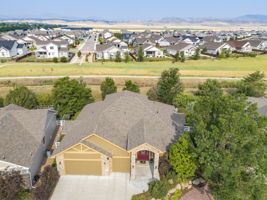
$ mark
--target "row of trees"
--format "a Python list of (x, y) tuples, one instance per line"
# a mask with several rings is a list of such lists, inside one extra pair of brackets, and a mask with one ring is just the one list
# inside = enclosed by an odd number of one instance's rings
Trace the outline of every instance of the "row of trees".
[[(37, 106), (43, 107), (52, 105), (54, 109), (58, 111), (58, 116), (61, 118), (72, 118), (80, 112), (85, 105), (94, 102), (91, 89), (87, 87), (85, 82), (81, 80), (72, 80), (67, 77), (57, 80), (52, 90), (52, 94), (40, 94), (36, 95), (33, 91), (24, 86), (17, 86), (6, 95), (5, 99), (0, 98), (0, 107), (5, 105), (14, 104), (30, 109), (36, 108)], [(101, 84), (102, 99), (105, 99), (106, 95), (111, 94), (117, 92), (117, 87), (115, 84), (114, 80), (110, 78), (106, 78)], [(124, 82), (125, 84), (122, 90), (126, 90), (138, 93), (140, 92), (140, 88), (134, 81), (129, 80)]]
[[(114, 93), (118, 92), (117, 91), (117, 87), (113, 79), (108, 77), (102, 82), (100, 87), (102, 95), (102, 99), (104, 100), (106, 96), (106, 95)], [(134, 82), (130, 80), (126, 81), (125, 82), (125, 86), (124, 84), (123, 90), (131, 91), (133, 92), (140, 93), (140, 88), (137, 83)]]

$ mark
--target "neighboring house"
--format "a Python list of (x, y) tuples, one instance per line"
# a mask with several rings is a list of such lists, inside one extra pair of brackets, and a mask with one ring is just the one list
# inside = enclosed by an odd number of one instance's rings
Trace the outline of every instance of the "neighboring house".
[(112, 34), (109, 30), (104, 30), (102, 34), (103, 38), (106, 39), (107, 39), (113, 36), (113, 32)]
[(161, 37), (163, 38), (161, 38), (157, 41), (157, 45), (161, 47), (167, 47), (171, 45), (171, 42), (167, 40), (168, 39)]
[(265, 46), (264, 48), (264, 44), (262, 40), (248, 40), (248, 41), (250, 44), (252, 49), (259, 50), (264, 50)]
[(125, 50), (119, 48), (112, 44), (105, 44), (101, 45), (96, 45), (96, 59), (104, 59), (106, 60), (111, 59), (115, 59), (117, 52), (121, 52), (120, 53), (121, 58), (124, 58), (124, 55), (126, 51), (123, 51)]
[(192, 44), (194, 44), (194, 45), (200, 42), (200, 39), (198, 37), (192, 36), (182, 36), (181, 38), (184, 42)]
[(148, 38), (135, 38), (132, 43), (133, 46), (135, 47), (140, 46), (146, 44), (155, 44), (152, 42), (154, 41)]
[[(170, 145), (180, 137), (184, 130), (185, 118), (184, 114), (179, 114), (174, 106), (148, 100), (147, 96), (127, 91), (123, 92), (107, 95), (104, 101), (89, 104), (83, 108), (76, 120), (67, 122), (63, 128), (64, 137), (58, 148), (53, 153), (52, 158), (56, 158), (57, 168), (61, 175), (67, 174), (78, 175), (109, 175), (114, 172), (129, 173), (132, 180), (147, 170), (152, 172), (154, 178), (159, 179), (159, 158), (168, 150)], [(140, 168), (144, 169), (140, 173)]]
[(226, 43), (212, 42), (207, 42), (202, 45), (198, 47), (201, 49), (205, 49), (208, 50), (205, 52), (211, 54), (215, 55), (219, 55), (222, 51), (226, 51), (229, 50), (231, 51), (231, 47), (230, 45)]
[(56, 115), (55, 111), (45, 109), (33, 110), (29, 110), (12, 104), (0, 109), (0, 170), (15, 170), (20, 171), (23, 175), (28, 186), (30, 186), (34, 179), (34, 176), (37, 175), (40, 168), (45, 155), (51, 144), (51, 140), (52, 140), (56, 131)]
[(257, 112), (262, 116), (267, 116), (267, 98), (263, 97), (258, 98), (252, 97), (248, 97), (248, 101), (252, 103), (256, 103), (257, 105), (257, 109), (258, 107)]
[(222, 39), (216, 36), (207, 36), (203, 38), (203, 41), (206, 42), (212, 42), (221, 43), (224, 41)]
[(68, 42), (66, 41), (43, 41), (37, 43), (37, 49), (35, 52), (37, 58), (59, 58), (64, 57), (68, 58), (69, 56)]
[(17, 51), (18, 51), (18, 55), (24, 55), (28, 54), (28, 50), (25, 44), (18, 44)]
[(230, 40), (232, 41), (228, 41), (227, 44), (229, 44), (233, 50), (235, 50), (241, 52), (251, 52), (252, 50), (252, 48), (249, 42), (244, 40)]
[(19, 44), (14, 40), (0, 40), (0, 58), (10, 58), (14, 57), (18, 55), (18, 46)]
[(59, 37), (59, 39), (64, 40), (68, 42), (68, 44), (74, 44), (75, 40), (75, 38), (73, 38), (67, 35), (62, 35), (64, 36)]
[(182, 41), (181, 40), (179, 37), (168, 37), (164, 39), (168, 42), (169, 45), (174, 45)]
[(151, 58), (163, 57), (164, 55), (163, 51), (160, 49), (155, 46), (157, 45), (145, 44), (143, 45), (142, 45), (139, 47), (135, 48), (135, 53), (138, 54), (138, 51), (140, 47), (142, 48), (144, 55), (144, 57)]
[(166, 52), (173, 56), (177, 54), (176, 53), (184, 52), (185, 57), (189, 57), (194, 55), (195, 53), (196, 47), (194, 45), (183, 42), (180, 42), (175, 45), (171, 46), (170, 46), (166, 48)]

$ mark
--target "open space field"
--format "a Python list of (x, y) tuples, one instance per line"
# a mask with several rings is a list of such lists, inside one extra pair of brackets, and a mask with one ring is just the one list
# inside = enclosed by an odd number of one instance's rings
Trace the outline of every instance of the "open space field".
[(206, 60), (190, 60), (183, 63), (173, 63), (169, 61), (155, 62), (146, 62), (140, 63), (134, 62), (128, 63), (102, 62), (96, 63), (88, 63), (81, 65), (76, 64), (52, 63), (0, 63), (0, 77), (33, 76), (54, 76), (61, 75), (65, 76), (72, 75), (140, 75), (155, 76), (159, 75), (162, 71), (171, 67), (178, 67), (181, 71), (182, 76), (199, 76), (222, 77), (242, 77), (257, 70), (267, 72), (267, 55), (262, 55), (255, 58), (246, 57), (215, 60), (208, 59)]

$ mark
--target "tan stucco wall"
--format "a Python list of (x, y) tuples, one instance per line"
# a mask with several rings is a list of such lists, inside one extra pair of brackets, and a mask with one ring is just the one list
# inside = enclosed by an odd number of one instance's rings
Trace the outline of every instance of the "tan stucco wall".
[(118, 158), (114, 157), (112, 160), (112, 171), (115, 172), (130, 172), (130, 157), (126, 158)]

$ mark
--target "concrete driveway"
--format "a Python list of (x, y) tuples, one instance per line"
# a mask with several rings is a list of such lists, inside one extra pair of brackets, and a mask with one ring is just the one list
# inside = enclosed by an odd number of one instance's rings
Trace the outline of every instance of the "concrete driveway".
[(73, 175), (69, 175), (61, 176), (59, 181), (52, 196), (51, 200), (108, 200), (130, 200), (133, 194), (137, 194), (147, 190), (148, 188), (147, 182), (151, 181), (147, 178), (140, 178), (134, 181), (130, 181), (130, 175), (127, 173), (113, 173), (109, 176), (93, 176)]

